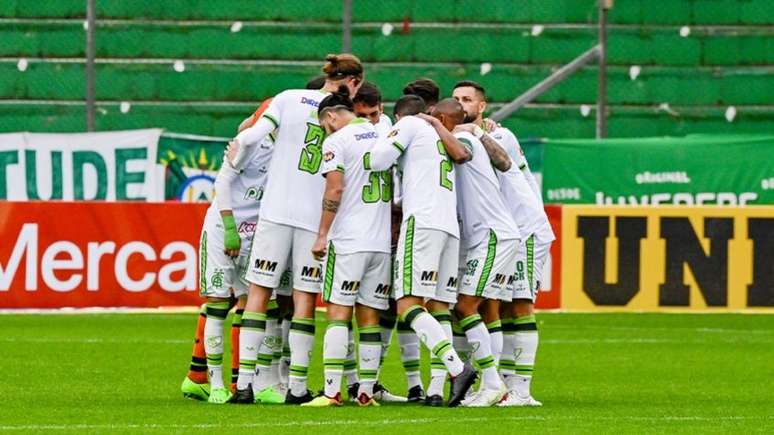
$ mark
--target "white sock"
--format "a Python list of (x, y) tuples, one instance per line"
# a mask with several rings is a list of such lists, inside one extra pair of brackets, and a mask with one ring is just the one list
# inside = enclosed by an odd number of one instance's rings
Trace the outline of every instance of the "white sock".
[(271, 369), (276, 345), (278, 339), (277, 334), (277, 318), (268, 318), (266, 324), (266, 333), (258, 351), (256, 369), (256, 375), (254, 378), (253, 389), (256, 393), (276, 384), (277, 380), (273, 378)]
[(450, 342), (447, 338), (443, 327), (423, 308), (419, 306), (413, 306), (404, 312), (404, 320), (409, 323), (420, 338), (424, 340), (424, 344), (430, 349), (432, 354), (440, 358), (443, 362), (447, 370), (452, 377), (459, 375), (465, 367)]
[(359, 371), (358, 373), (360, 381), (358, 395), (365, 393), (369, 397), (373, 397), (373, 388), (376, 382), (382, 349), (382, 344), (379, 326), (368, 326), (359, 328), (359, 342), (358, 355)]
[(358, 383), (358, 367), (356, 359), (356, 352), (354, 334), (351, 321), (348, 325), (348, 335), (347, 354), (344, 363), (344, 374), (348, 387), (357, 383)]
[(310, 357), (314, 347), (315, 331), (315, 326), (314, 319), (310, 318), (293, 318), (289, 334), (289, 342), (291, 354), (289, 381), (289, 386), (293, 395), (298, 397), (306, 394), (308, 389), (307, 384), (307, 376)]
[(224, 386), (222, 369), (223, 365), (224, 339), (224, 325), (225, 319), (228, 313), (229, 306), (229, 302), (209, 302), (206, 304), (207, 316), (203, 334), (204, 342), (204, 347), (207, 360), (208, 371), (211, 389), (223, 388)]
[(237, 381), (237, 389), (246, 389), (253, 381), (258, 349), (265, 335), (266, 323), (266, 314), (254, 312), (245, 311), (242, 318), (242, 325), (240, 331), (240, 348), (239, 375)]
[(281, 325), (281, 337), (282, 341), (281, 354), (279, 365), (279, 370), (280, 382), (287, 387), (289, 380), (290, 356), (289, 338), (289, 334), (291, 322), (291, 318), (283, 318)]
[(535, 317), (535, 315), (520, 317), (515, 320), (515, 369), (516, 375), (512, 377), (512, 384), (508, 386), (514, 390), (520, 397), (527, 397), (531, 395), (530, 389), (538, 345), (539, 339)]
[(474, 350), (473, 356), (482, 373), (482, 386), (493, 389), (502, 388), (503, 384), (494, 365), (494, 360), (492, 355), (490, 338), (487, 330), (478, 314), (473, 314), (461, 320), (460, 324)]
[(282, 332), (281, 325), (281, 320), (277, 319), (272, 335), (273, 339), (273, 344), (272, 348), (273, 352), (272, 356), (271, 373), (271, 378), (274, 382), (270, 385), (276, 385), (281, 382), (279, 370), (282, 351), (282, 342), (281, 336)]
[(397, 336), (401, 352), (401, 360), (406, 376), (408, 389), (422, 385), (420, 374), (420, 343), (419, 338), (415, 331), (408, 325), (400, 320), (397, 325), (398, 332)]
[(491, 349), (495, 368), (499, 367), (498, 366), (504, 343), (503, 340), (504, 340), (503, 336), (502, 325), (501, 321), (498, 318), (498, 320), (491, 322), (486, 325), (487, 330), (490, 336)]
[(395, 326), (396, 321), (394, 317), (388, 317), (389, 315), (383, 313), (380, 317), (380, 322), (379, 326), (381, 345), (382, 343), (382, 348), (380, 360), (380, 369), (386, 357), (390, 346), (393, 333)]
[[(444, 389), (447, 376), (447, 371), (442, 361), (436, 356), (431, 356), (431, 378), (427, 393), (429, 395), (437, 395), (444, 396)], [(431, 315), (439, 322), (443, 329), (445, 335), (448, 341), (453, 342), (453, 336), (450, 313), (447, 311), (440, 311), (432, 312)]]
[(453, 337), (452, 342), (455, 349), (460, 357), (464, 361), (468, 361), (471, 357), (471, 353), (472, 349), (470, 348), (469, 343), (465, 334), (456, 322), (453, 326)]
[(504, 319), (502, 323), (503, 329), (503, 348), (501, 352), (501, 357), (499, 363), (499, 372), (510, 390), (511, 384), (511, 379), (509, 379), (515, 375), (515, 339), (514, 324), (512, 319)]
[(323, 359), (325, 380), (324, 393), (327, 397), (334, 397), (340, 393), (342, 376), (343, 376), (343, 366), (347, 353), (348, 332), (346, 322), (330, 321), (327, 327), (324, 339)]

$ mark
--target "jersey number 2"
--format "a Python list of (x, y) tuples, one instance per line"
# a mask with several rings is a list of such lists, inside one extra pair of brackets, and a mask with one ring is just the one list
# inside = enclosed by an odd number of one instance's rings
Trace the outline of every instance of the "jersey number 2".
[[(362, 195), (362, 199), (364, 203), (375, 203), (380, 201), (389, 202), (392, 198), (392, 174), (390, 170), (383, 171), (371, 171), (369, 177), (369, 184), (363, 186)], [(364, 169), (370, 170), (370, 153), (364, 153), (363, 160)]]
[(440, 185), (448, 190), (453, 191), (453, 182), (449, 178), (449, 174), (453, 169), (453, 164), (448, 156), (442, 141), (437, 141), (438, 152), (445, 158), (440, 163)]
[(307, 129), (304, 140), (304, 149), (302, 147), (298, 168), (302, 171), (308, 172), (315, 175), (319, 170), (322, 160), (322, 149), (321, 145), (325, 135), (324, 131), (321, 126), (307, 122)]

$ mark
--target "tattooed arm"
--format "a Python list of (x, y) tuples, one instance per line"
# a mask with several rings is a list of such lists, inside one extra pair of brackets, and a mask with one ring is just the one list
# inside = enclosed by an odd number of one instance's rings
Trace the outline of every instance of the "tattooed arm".
[(505, 172), (509, 170), (512, 164), (510, 157), (504, 149), (499, 144), (499, 143), (486, 133), (485, 133), (479, 138), (482, 143), (494, 167), (501, 172)]
[(315, 258), (319, 260), (326, 254), (328, 233), (331, 227), (339, 207), (343, 191), (344, 182), (344, 174), (339, 171), (331, 171), (326, 174), (326, 186), (322, 201), (322, 212), (319, 226), (317, 239), (313, 246), (312, 251)]

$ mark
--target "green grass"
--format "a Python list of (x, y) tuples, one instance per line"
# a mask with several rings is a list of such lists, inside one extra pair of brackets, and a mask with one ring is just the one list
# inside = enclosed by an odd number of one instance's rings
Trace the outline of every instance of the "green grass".
[[(541, 341), (533, 386), (534, 396), (545, 403), (541, 409), (428, 409), (420, 406), (398, 405), (364, 409), (350, 405), (337, 409), (308, 409), (286, 406), (215, 406), (183, 399), (178, 389), (188, 365), (196, 314), (82, 314), (74, 315), (0, 315), (0, 403), (0, 432), (106, 433), (125, 432), (152, 433), (330, 433), (453, 433), (474, 434), (552, 432), (774, 432), (774, 315), (539, 314)], [(384, 383), (397, 392), (406, 393), (397, 347), (393, 344), (384, 372)], [(320, 326), (311, 380), (313, 390), (321, 386), (321, 335)]]

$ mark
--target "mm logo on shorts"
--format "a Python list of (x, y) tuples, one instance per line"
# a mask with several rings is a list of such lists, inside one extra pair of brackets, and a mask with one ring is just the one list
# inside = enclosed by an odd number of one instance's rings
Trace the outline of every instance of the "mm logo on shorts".
[(360, 281), (348, 281), (344, 280), (342, 284), (341, 289), (342, 293), (357, 293), (358, 290), (360, 285)]
[(422, 271), (421, 274), (420, 278), (420, 282), (423, 284), (436, 284), (438, 279), (438, 275), (437, 271)]
[(389, 297), (391, 289), (391, 286), (388, 284), (381, 284), (381, 283), (377, 285), (375, 292), (376, 297), (380, 299), (385, 299)]
[(493, 280), (493, 283), (498, 285), (501, 286), (505, 284), (506, 282), (506, 275), (497, 273), (499, 274), (496, 274)]
[(321, 269), (318, 267), (313, 267), (303, 266), (301, 272), (302, 280), (314, 282), (319, 282), (321, 275)]
[(277, 267), (277, 262), (261, 259), (257, 259), (254, 264), (254, 268), (260, 271), (267, 272), (275, 272)]
[(457, 288), (458, 286), (458, 279), (455, 277), (450, 277), (447, 283), (447, 287), (452, 288)]

